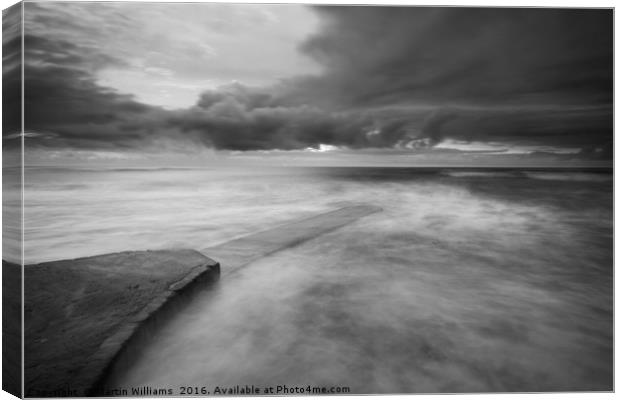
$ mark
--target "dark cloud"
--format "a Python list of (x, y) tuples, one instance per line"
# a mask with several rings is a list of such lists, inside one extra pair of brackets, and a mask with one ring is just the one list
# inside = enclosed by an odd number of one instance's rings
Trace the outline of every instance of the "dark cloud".
[[(131, 96), (101, 86), (94, 77), (98, 68), (111, 65), (122, 67), (127, 60), (114, 57), (92, 44), (69, 41), (69, 36), (44, 36), (41, 25), (64, 22), (62, 12), (56, 15), (48, 9), (38, 13), (35, 5), (31, 5), (31, 26), (25, 38), (25, 83), (26, 131), (41, 132), (26, 138), (34, 146), (95, 149), (140, 148), (162, 139), (183, 141), (216, 149), (239, 150), (302, 149), (326, 144), (354, 149), (389, 148), (411, 151), (431, 148), (446, 139), (477, 142), (498, 142), (514, 145), (581, 148), (583, 158), (609, 157), (612, 139), (612, 10), (361, 7), (314, 7), (323, 22), (319, 32), (300, 45), (300, 50), (322, 64), (323, 72), (315, 76), (302, 76), (261, 88), (234, 84), (204, 92), (193, 108), (171, 111), (143, 104)], [(10, 88), (13, 71), (4, 70), (5, 81)], [(19, 49), (10, 39), (2, 44), (7, 49)], [(74, 25), (76, 36), (88, 26)]]
[[(5, 136), (14, 134), (21, 131), (21, 35), (21, 5), (18, 4), (4, 10), (2, 16), (2, 29), (3, 75), (2, 90), (3, 100), (2, 105), (3, 109), (2, 128)], [(2, 141), (9, 145), (13, 143)]]
[(492, 141), (526, 145), (554, 145), (564, 147), (580, 147), (610, 141), (611, 117), (611, 107), (592, 108), (582, 107), (573, 108), (569, 107), (539, 107), (541, 108), (475, 109), (442, 109), (430, 115), (425, 122), (423, 129), (424, 136), (431, 138), (433, 143), (437, 143), (446, 138), (470, 141)]
[(563, 104), (601, 103), (608, 104), (612, 98), (613, 51), (612, 10), (472, 8), (367, 7), (316, 7), (317, 12), (322, 15), (325, 25), (321, 33), (302, 44), (301, 49), (324, 65), (329, 72), (321, 80), (350, 105), (412, 103), (474, 102), (480, 104), (508, 103)]
[[(37, 145), (65, 146), (79, 148), (112, 148), (118, 146), (140, 145), (141, 141), (149, 137), (150, 119), (156, 119), (161, 110), (137, 102), (131, 97), (97, 85), (92, 76), (82, 70), (64, 68), (52, 65), (39, 66), (35, 65), (26, 65), (24, 69), (25, 79), (24, 90), (25, 132), (53, 132), (53, 141), (36, 140), (30, 143)], [(139, 131), (129, 132), (124, 126), (135, 124), (139, 121), (145, 123)]]
[(335, 106), (350, 108), (392, 107), (401, 111), (401, 125), (407, 118), (407, 106), (414, 110), (421, 105), (433, 108), (422, 122), (411, 121), (414, 126), (403, 138), (426, 139), (431, 146), (446, 138), (477, 141), (487, 140), (568, 147), (602, 145), (610, 141), (612, 136), (613, 62), (613, 17), (610, 10), (445, 8), (355, 7), (316, 7), (317, 12), (323, 16), (324, 29), (300, 48), (325, 66), (327, 72), (319, 78), (308, 78), (305, 87), (312, 87), (307, 93), (327, 93)]
[(327, 112), (318, 107), (310, 105), (292, 106), (284, 103), (271, 93), (234, 84), (215, 91), (206, 91), (201, 97), (196, 107), (189, 110), (176, 113), (166, 121), (170, 127), (179, 127), (205, 145), (221, 149), (238, 150), (300, 149), (309, 147), (318, 148), (321, 143), (339, 146), (364, 147), (370, 145), (363, 133), (371, 129), (372, 120), (363, 113)]
[[(261, 91), (240, 87), (205, 93), (184, 128), (202, 133), (206, 143), (224, 148), (240, 149), (261, 148), (299, 148), (323, 143), (353, 147), (408, 147), (412, 149), (432, 146), (447, 138), (469, 141), (491, 141), (517, 144), (565, 147), (598, 147), (610, 142), (612, 133), (612, 19), (610, 10), (357, 7), (315, 7), (325, 23), (321, 32), (304, 43), (300, 48), (326, 67), (321, 76), (301, 77)], [(227, 113), (229, 119), (221, 118), (220, 112)]]
[[(154, 135), (153, 126), (162, 110), (135, 101), (131, 95), (123, 94), (97, 84), (94, 73), (98, 67), (113, 65), (124, 65), (125, 61), (112, 57), (93, 46), (79, 45), (65, 38), (43, 35), (35, 21), (43, 20), (58, 23), (70, 22), (46, 14), (40, 15), (36, 13), (36, 4), (30, 4), (27, 8), (32, 14), (27, 13), (24, 41), (24, 129), (27, 146), (62, 148), (110, 149), (141, 146)], [(10, 81), (19, 80), (21, 70), (4, 71), (4, 77)], [(124, 127), (138, 123), (142, 124), (140, 129), (132, 131)], [(5, 129), (4, 138), (11, 138), (11, 132)]]

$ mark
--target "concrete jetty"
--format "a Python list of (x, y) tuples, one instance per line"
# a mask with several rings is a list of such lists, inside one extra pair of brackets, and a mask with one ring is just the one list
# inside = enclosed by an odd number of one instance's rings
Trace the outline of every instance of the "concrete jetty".
[[(200, 250), (172, 250), (124, 252), (76, 259), (50, 262), (24, 266), (24, 322), (25, 326), (24, 381), (24, 396), (29, 397), (61, 397), (106, 396), (98, 391), (101, 383), (116, 360), (123, 354), (137, 349), (144, 330), (156, 329), (152, 321), (166, 319), (165, 315), (177, 311), (170, 304), (181, 304), (181, 300), (194, 290), (202, 290), (220, 279), (220, 263), (223, 277), (264, 256), (291, 247), (381, 210), (374, 206), (358, 205), (342, 208)], [(5, 262), (4, 270), (10, 266)]]
[(194, 250), (167, 250), (157, 251), (122, 252), (78, 259), (57, 261), (25, 266), (24, 271), (24, 319), (25, 327), (24, 380), (26, 397), (73, 397), (89, 395), (92, 385), (103, 376), (108, 365), (142, 324), (179, 293), (196, 283), (215, 282), (219, 277), (219, 264)]
[(221, 262), (223, 276), (232, 273), (247, 264), (253, 261), (283, 249), (288, 248), (353, 222), (367, 215), (381, 211), (381, 208), (370, 205), (356, 205), (342, 208), (305, 219), (296, 221), (268, 230), (250, 235), (215, 246), (201, 249), (200, 252)]

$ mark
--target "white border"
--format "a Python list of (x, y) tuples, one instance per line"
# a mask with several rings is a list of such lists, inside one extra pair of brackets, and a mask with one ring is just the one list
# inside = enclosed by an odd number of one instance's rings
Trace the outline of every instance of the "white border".
[[(516, 1), (512, 0), (477, 0), (473, 2), (468, 2), (449, 0), (438, 1), (428, 0), (421, 1), (375, 0), (366, 2), (362, 1), (342, 0), (335, 1), (323, 0), (314, 0), (310, 2), (297, 0), (289, 0), (285, 3), (308, 4), (347, 4), (356, 5), (360, 4), (426, 6), (462, 6), (485, 7), (527, 7), (594, 8), (615, 8), (615, 1), (603, 0), (592, 0), (588, 1), (578, 0), (541, 0), (537, 1), (527, 0)], [(479, 394), (455, 395), (459, 399), (467, 400), (482, 398), (493, 400), (498, 399), (515, 399), (520, 400), (544, 397), (550, 400), (566, 400), (599, 399), (616, 397), (613, 393), (552, 393), (528, 394)], [(431, 399), (447, 395), (386, 395), (381, 397), (398, 400), (409, 399), (422, 400)], [(614, 177), (614, 255), (618, 244), (618, 239), (615, 233), (615, 212), (620, 202), (615, 196), (616, 177)], [(321, 398), (339, 400), (364, 399), (370, 396), (330, 396)], [(616, 275), (614, 273), (614, 333), (617, 331), (617, 321), (615, 317), (619, 302), (615, 294)], [(618, 34), (614, 28), (614, 77), (617, 71), (616, 50)], [(614, 335), (614, 385), (617, 381), (617, 372), (615, 365), (618, 353)], [(18, 2), (10, 0), (0, 0), (0, 7), (4, 9)], [(277, 3), (277, 1), (243, 0), (236, 3)], [(616, 80), (614, 80), (614, 118), (619, 109), (615, 101), (617, 92)], [(0, 390), (0, 400), (14, 399), (14, 396)], [(164, 1), (160, 0), (131, 0), (145, 2), (182, 2), (184, 1), (172, 0)], [(620, 147), (617, 140), (614, 140), (614, 154), (618, 154)], [(23, 239), (24, 229), (22, 219), (22, 261), (24, 252)], [(282, 399), (283, 397), (265, 397), (259, 399)], [(246, 399), (249, 397), (225, 397), (231, 399)], [(221, 0), (225, 3), (235, 3), (235, 1)], [(23, 100), (22, 102), (22, 129), (23, 127)], [(302, 396), (306, 398), (319, 398), (315, 396)], [(22, 305), (23, 303), (23, 279), (22, 281)], [(22, 47), (23, 45), (23, 23), (22, 25)], [(615, 10), (614, 12), (614, 27), (616, 21)], [(70, 0), (74, 1), (91, 1), (89, 0)], [(22, 78), (23, 76), (23, 59), (22, 61)], [(3, 221), (0, 212), (0, 223)], [(23, 151), (22, 153), (22, 169), (23, 167)], [(22, 188), (23, 186), (23, 171), (22, 173)], [(614, 134), (615, 130), (615, 117), (614, 119)], [(614, 157), (614, 171), (616, 166)], [(22, 210), (23, 208), (23, 195), (22, 197)]]

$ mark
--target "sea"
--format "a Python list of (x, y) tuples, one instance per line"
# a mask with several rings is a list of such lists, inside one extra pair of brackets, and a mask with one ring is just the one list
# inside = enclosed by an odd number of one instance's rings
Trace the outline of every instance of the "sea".
[[(349, 205), (371, 204), (383, 210), (353, 223), (249, 264), (228, 281), (221, 280), (216, 291), (200, 296), (154, 334), (145, 350), (109, 386), (124, 388), (138, 387), (175, 388), (194, 385), (206, 391), (240, 385), (326, 388), (334, 393), (433, 393), (613, 390), (613, 175), (610, 169), (412, 168), (140, 168), (85, 168), (29, 167), (25, 169), (24, 206), (24, 260), (28, 264), (129, 250), (181, 248), (200, 249)], [(20, 205), (19, 185), (5, 177), (5, 218)], [(3, 258), (12, 262), (21, 259), (18, 242), (3, 240)]]

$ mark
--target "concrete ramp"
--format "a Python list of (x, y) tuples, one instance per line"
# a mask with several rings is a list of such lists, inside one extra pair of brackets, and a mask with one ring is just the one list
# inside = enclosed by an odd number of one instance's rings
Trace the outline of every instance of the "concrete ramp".
[(201, 249), (200, 252), (218, 261), (221, 265), (221, 272), (223, 276), (231, 273), (253, 261), (273, 253), (296, 245), (353, 222), (370, 214), (381, 211), (381, 208), (370, 205), (356, 205), (341, 208), (337, 210), (293, 222), (274, 228), (227, 242), (216, 246)]
[(82, 397), (92, 395), (93, 386), (105, 375), (107, 366), (145, 322), (159, 314), (164, 306), (172, 304), (195, 287), (199, 289), (219, 279), (219, 264), (195, 250), (173, 250), (124, 252), (83, 258), (57, 261), (25, 266), (24, 320), (25, 326), (25, 397)]
[[(91, 257), (43, 263), (25, 266), (25, 392), (27, 397), (60, 397), (111, 396), (101, 386), (115, 361), (139, 347), (143, 337), (147, 334), (190, 299), (191, 293), (219, 280), (221, 262), (223, 275), (229, 274), (256, 259), (303, 242), (352, 222), (364, 216), (381, 210), (377, 207), (358, 204), (290, 223), (199, 251), (182, 249), (115, 253)], [(3, 265), (3, 272), (10, 266)]]

